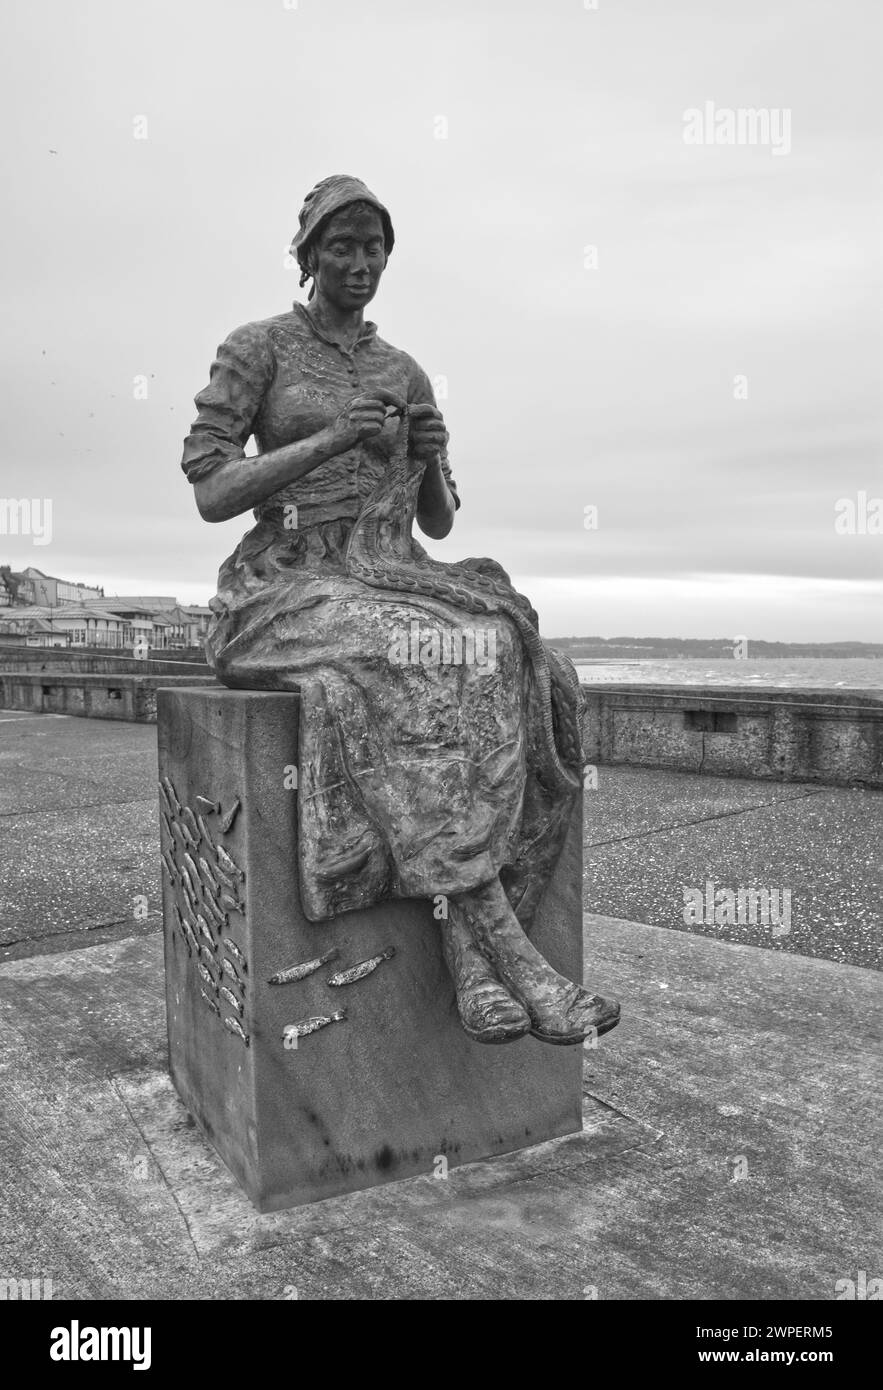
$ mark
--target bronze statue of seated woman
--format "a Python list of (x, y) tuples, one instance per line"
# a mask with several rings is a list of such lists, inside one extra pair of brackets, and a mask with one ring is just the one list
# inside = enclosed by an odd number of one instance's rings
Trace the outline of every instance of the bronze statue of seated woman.
[[(529, 941), (530, 922), (558, 856), (581, 785), (578, 684), (573, 666), (540, 640), (536, 614), (499, 565), (486, 558), (443, 564), (430, 558), (411, 533), (413, 521), (432, 539), (447, 537), (460, 502), (447, 459), (447, 433), (426, 374), (408, 354), (386, 343), (364, 317), (394, 245), (389, 212), (358, 179), (335, 175), (320, 182), (306, 198), (292, 249), (311, 288), (308, 305), (236, 329), (220, 348), (181, 462), (206, 521), (222, 521), (253, 508), (257, 521), (221, 568), (206, 653), (221, 682), (234, 687), (300, 691), (299, 868), (304, 912), (315, 923), (392, 898), (424, 897), (446, 905), (439, 928), (464, 1030), (477, 1042), (502, 1043), (527, 1034), (555, 1044), (576, 1044), (617, 1024), (619, 1005), (557, 974)], [(253, 434), (258, 456), (244, 454)]]

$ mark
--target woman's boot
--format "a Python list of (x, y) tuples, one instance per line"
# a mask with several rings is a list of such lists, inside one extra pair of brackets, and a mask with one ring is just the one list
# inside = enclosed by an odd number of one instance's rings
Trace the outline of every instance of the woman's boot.
[(476, 945), (462, 911), (455, 901), (449, 901), (449, 919), (441, 922), (442, 943), (446, 962), (455, 986), (459, 1014), (463, 1030), (475, 1041), (485, 1043), (501, 1043), (515, 1040), (531, 1030), (531, 1019), (523, 1006), (516, 1001), (495, 976), (488, 961)]
[(499, 880), (452, 900), (464, 912), (474, 941), (510, 994), (522, 1003), (530, 1016), (530, 1034), (543, 1041), (562, 1045), (582, 1043), (587, 1037), (599, 1036), (613, 1028), (619, 1020), (620, 1006), (616, 1000), (594, 995), (554, 971), (523, 932)]

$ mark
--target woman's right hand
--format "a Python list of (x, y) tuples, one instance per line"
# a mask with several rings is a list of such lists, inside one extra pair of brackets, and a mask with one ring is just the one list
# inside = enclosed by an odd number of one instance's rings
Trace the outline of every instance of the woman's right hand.
[(382, 388), (374, 388), (369, 392), (357, 396), (346, 404), (331, 427), (339, 452), (344, 452), (359, 443), (380, 433), (390, 415), (404, 409), (406, 402), (393, 392)]

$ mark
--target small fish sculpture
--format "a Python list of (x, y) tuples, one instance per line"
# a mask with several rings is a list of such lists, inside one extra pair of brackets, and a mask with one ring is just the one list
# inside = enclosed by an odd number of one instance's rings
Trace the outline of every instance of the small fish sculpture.
[(205, 822), (201, 815), (197, 815), (197, 822), (203, 839), (209, 849), (214, 850), (214, 844)]
[(216, 958), (214, 950), (212, 949), (204, 943), (199, 943), (199, 952), (214, 966)]
[(240, 965), (245, 974), (248, 969), (245, 955), (237, 944), (228, 936), (223, 938), (223, 944), (225, 947)]
[(199, 950), (199, 944), (193, 931), (189, 924), (186, 920), (182, 919), (182, 925), (190, 952), (198, 954)]
[(197, 843), (201, 837), (201, 833), (194, 813), (190, 807), (184, 807), (182, 817), (184, 824), (190, 831)]
[(231, 990), (225, 985), (219, 986), (219, 993), (236, 1012), (241, 1016), (243, 1012), (243, 1004)]
[(184, 868), (195, 892), (199, 881), (199, 874), (194, 860), (190, 854), (185, 851), (183, 858)]
[(209, 799), (197, 793), (195, 800), (199, 805), (207, 810), (207, 812), (217, 814), (220, 810), (220, 803)]
[(307, 1036), (333, 1023), (346, 1021), (347, 1015), (345, 1010), (341, 1009), (330, 1015), (322, 1016), (312, 1016), (285, 1027), (282, 1038), (298, 1038)]
[(238, 1020), (225, 1015), (222, 1021), (227, 1029), (235, 1034), (244, 1042), (246, 1046), (249, 1046), (249, 1037), (243, 1030)]
[(174, 887), (179, 876), (177, 869), (172, 858), (165, 850), (161, 850), (161, 859), (170, 882)]
[(214, 891), (218, 891), (219, 886), (210, 866), (204, 857), (200, 856), (198, 860), (200, 872), (204, 882), (208, 883)]
[(161, 780), (158, 784), (161, 800), (169, 816), (174, 817), (175, 813), (171, 799), (167, 790)]
[(167, 776), (163, 776), (160, 780), (160, 785), (167, 795), (170, 811), (173, 816), (179, 816), (181, 812), (181, 805), (178, 799), (173, 785)]
[(179, 931), (184, 937), (188, 947), (188, 952), (190, 952), (190, 943), (187, 934), (187, 926), (182, 918), (177, 906), (173, 905), (172, 909), (174, 916), (175, 923)]
[(222, 846), (218, 846), (216, 852), (219, 865), (224, 871), (240, 881), (244, 880), (245, 875), (235, 862)]
[(241, 805), (240, 799), (237, 797), (230, 808), (220, 821), (220, 828), (223, 833), (227, 833), (231, 828)]
[(225, 872), (217, 863), (214, 868), (215, 875), (221, 886), (227, 889), (231, 894), (237, 891), (239, 880), (231, 875)]
[(309, 976), (326, 964), (338, 958), (340, 953), (338, 948), (332, 948), (322, 956), (292, 966), (270, 977), (268, 983), (272, 985), (280, 985), (299, 981)]
[(208, 924), (205, 919), (201, 914), (197, 914), (196, 918), (196, 922), (200, 932), (208, 943), (214, 948), (215, 943)]
[(231, 978), (237, 986), (241, 989), (243, 988), (243, 983), (238, 973), (234, 964), (226, 957), (224, 957), (221, 964), (222, 972)]
[(237, 898), (230, 893), (226, 892), (220, 892), (220, 904), (228, 911), (235, 911), (245, 916), (244, 908)]
[(212, 988), (216, 988), (216, 983), (212, 975), (206, 966), (200, 961), (197, 966), (198, 971), (202, 979)]
[(220, 1011), (216, 1002), (200, 987), (200, 994), (203, 1000), (216, 1015), (220, 1015)]
[(210, 893), (204, 893), (202, 907), (206, 914), (217, 928), (220, 929), (226, 926), (226, 917), (219, 911)]
[(180, 822), (180, 828), (187, 845), (192, 849), (196, 849), (198, 845), (198, 838), (196, 838), (189, 827), (185, 822)]
[(392, 958), (395, 954), (395, 948), (389, 948), (379, 954), (336, 973), (327, 979), (327, 984), (331, 986), (344, 986), (360, 981), (375, 971), (381, 963)]

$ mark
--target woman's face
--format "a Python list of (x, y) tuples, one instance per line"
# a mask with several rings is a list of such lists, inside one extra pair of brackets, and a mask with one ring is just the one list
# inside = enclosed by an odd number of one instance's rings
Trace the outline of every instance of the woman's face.
[(360, 209), (356, 206), (342, 209), (330, 218), (320, 237), (315, 260), (316, 291), (337, 307), (349, 310), (361, 308), (375, 296), (386, 261), (383, 227), (379, 214), (373, 209)]

